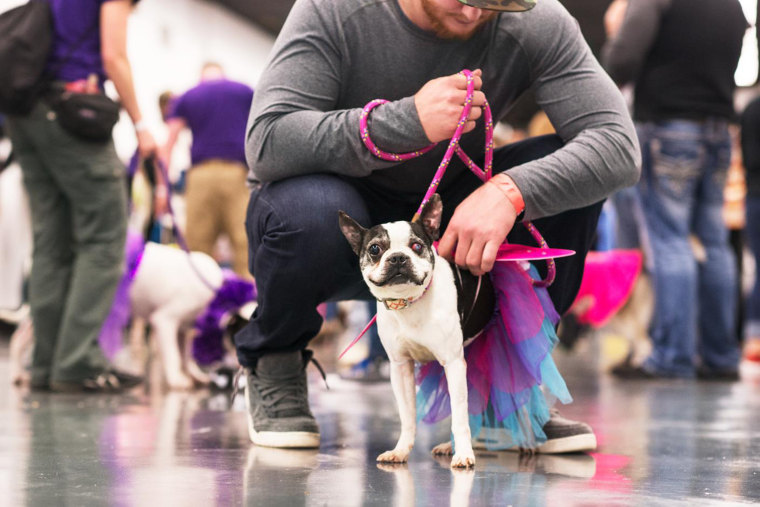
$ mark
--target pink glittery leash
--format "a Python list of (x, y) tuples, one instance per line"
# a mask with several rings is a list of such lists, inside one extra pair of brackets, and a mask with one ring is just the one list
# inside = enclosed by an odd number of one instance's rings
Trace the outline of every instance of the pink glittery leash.
[[(469, 169), (480, 179), (485, 182), (492, 177), (493, 154), (493, 120), (491, 110), (487, 100), (484, 105), (485, 135), (485, 169), (481, 169), (461, 148), (459, 144), (468, 117), (471, 110), (474, 91), (474, 79), (471, 71), (465, 69), (460, 73), (467, 78), (467, 92), (463, 109), (454, 134), (449, 143), (447, 150), (419, 207), (411, 221), (417, 221), (425, 205), (436, 191), (455, 152)], [(366, 147), (377, 157), (389, 161), (404, 161), (421, 156), (434, 148), (437, 142), (420, 150), (399, 154), (382, 151), (373, 143), (369, 135), (368, 121), (369, 113), (376, 107), (389, 101), (382, 99), (376, 99), (371, 101), (364, 107), (360, 117), (360, 130), (361, 138)], [(549, 258), (547, 262), (547, 277), (543, 280), (534, 280), (533, 284), (540, 287), (547, 287), (554, 281), (556, 274), (556, 267), (553, 259)], [(526, 221), (522, 223), (528, 230), (540, 248), (548, 248), (545, 240), (531, 222)]]
[[(436, 191), (455, 152), (472, 172), (484, 182), (491, 178), (493, 157), (493, 124), (490, 107), (487, 102), (484, 106), (484, 113), (486, 125), (485, 169), (481, 169), (459, 146), (459, 142), (463, 133), (467, 119), (471, 110), (474, 91), (474, 82), (472, 74), (469, 70), (464, 70), (460, 73), (467, 78), (467, 92), (463, 109), (454, 134), (449, 142), (447, 150), (421, 203), (412, 220), (414, 222), (418, 220), (422, 209)], [(418, 157), (433, 149), (438, 144), (436, 143), (417, 151), (398, 154), (385, 152), (379, 149), (372, 141), (369, 135), (368, 122), (369, 113), (376, 107), (389, 101), (382, 99), (374, 99), (364, 107), (360, 117), (360, 130), (361, 138), (367, 148), (377, 157), (387, 161), (403, 161)]]
[[(484, 182), (492, 178), (493, 152), (493, 120), (491, 110), (487, 100), (483, 106), (485, 125), (485, 169), (481, 169), (461, 148), (459, 144), (468, 117), (471, 110), (474, 93), (474, 79), (471, 71), (466, 69), (460, 72), (467, 80), (467, 91), (464, 106), (455, 130), (444, 156), (420, 205), (411, 222), (418, 220), (425, 205), (436, 191), (455, 152), (476, 176)], [(369, 134), (368, 121), (369, 113), (375, 108), (390, 101), (383, 99), (374, 99), (365, 106), (360, 116), (360, 132), (361, 138), (366, 147), (377, 157), (384, 160), (400, 162), (418, 157), (432, 150), (438, 142), (416, 151), (404, 153), (392, 153), (381, 150), (372, 142)], [(556, 267), (553, 258), (547, 258), (547, 277), (542, 280), (530, 280), (536, 287), (547, 287), (554, 281), (556, 274)], [(547, 243), (536, 228), (530, 221), (521, 222), (528, 230), (541, 249), (548, 248)], [(376, 321), (376, 314), (363, 330), (346, 348), (340, 355), (338, 359), (342, 358), (351, 347), (356, 344)]]

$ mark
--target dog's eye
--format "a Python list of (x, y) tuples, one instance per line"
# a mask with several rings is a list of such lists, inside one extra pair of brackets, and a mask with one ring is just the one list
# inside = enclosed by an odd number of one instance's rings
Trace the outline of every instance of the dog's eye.
[(380, 254), (381, 250), (379, 246), (377, 244), (373, 244), (368, 247), (368, 253), (372, 256), (374, 257)]
[(412, 242), (411, 248), (414, 253), (419, 254), (423, 251), (423, 246), (422, 244), (418, 242), (414, 242), (413, 244)]

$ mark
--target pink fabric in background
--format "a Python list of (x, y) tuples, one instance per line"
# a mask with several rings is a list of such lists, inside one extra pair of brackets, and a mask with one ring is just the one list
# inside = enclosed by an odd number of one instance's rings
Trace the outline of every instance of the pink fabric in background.
[(642, 253), (638, 250), (611, 250), (602, 252), (590, 251), (587, 256), (585, 263), (585, 270), (580, 289), (575, 301), (574, 306), (586, 298), (592, 298), (590, 308), (577, 315), (578, 321), (583, 324), (588, 324), (596, 328), (604, 326), (615, 313), (624, 305), (631, 293), (642, 266)]

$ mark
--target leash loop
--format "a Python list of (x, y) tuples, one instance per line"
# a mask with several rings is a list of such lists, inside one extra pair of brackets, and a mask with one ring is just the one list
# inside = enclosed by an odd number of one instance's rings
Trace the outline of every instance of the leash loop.
[[(485, 147), (484, 168), (482, 169), (458, 146), (471, 110), (474, 93), (474, 78), (471, 71), (465, 69), (460, 72), (467, 80), (467, 91), (464, 105), (457, 126), (446, 151), (414, 217), (411, 222), (417, 221), (425, 205), (436, 191), (455, 152), (462, 161), (481, 181), (486, 182), (492, 177), (494, 147), (493, 142), (493, 118), (490, 106), (487, 101), (483, 105), (485, 128)], [(375, 99), (365, 105), (360, 116), (360, 136), (365, 145), (376, 157), (386, 161), (399, 162), (409, 160), (423, 155), (433, 149), (438, 143), (432, 144), (419, 150), (405, 153), (392, 153), (381, 150), (373, 143), (369, 135), (368, 120), (370, 112), (375, 108), (389, 101), (382, 99)], [(534, 285), (540, 287), (547, 287), (552, 284), (556, 277), (556, 267), (554, 259), (547, 259), (547, 277), (542, 280), (530, 280)], [(547, 248), (547, 243), (534, 225), (530, 222), (524, 220), (523, 224), (540, 247)]]

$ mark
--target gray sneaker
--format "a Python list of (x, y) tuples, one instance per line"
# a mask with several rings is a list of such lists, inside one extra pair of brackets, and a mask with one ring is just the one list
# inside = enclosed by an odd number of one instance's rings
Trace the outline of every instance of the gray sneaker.
[(547, 437), (547, 441), (539, 446), (537, 452), (545, 454), (560, 454), (565, 453), (588, 452), (594, 451), (597, 446), (597, 442), (595, 434), (589, 425), (585, 423), (571, 420), (562, 417), (556, 409), (551, 409), (550, 413), (551, 415), (550, 420), (543, 426), (543, 430)]
[(248, 416), (249, 435), (252, 442), (260, 446), (284, 448), (318, 448), (320, 441), (319, 429), (308, 403), (308, 389), (305, 368), (312, 356), (312, 351), (269, 354), (260, 358), (254, 370), (246, 370), (247, 383), (245, 397)]
[[(542, 428), (548, 440), (530, 452), (546, 454), (558, 454), (588, 452), (594, 451), (597, 446), (596, 436), (590, 426), (586, 423), (570, 420), (562, 417), (557, 409), (550, 409), (550, 419)], [(499, 438), (489, 437), (489, 428), (482, 428), (479, 435), (472, 443), (475, 450), (483, 450), (488, 449), (488, 443), (494, 444)], [(527, 452), (526, 450), (516, 447), (505, 449), (511, 451)]]

